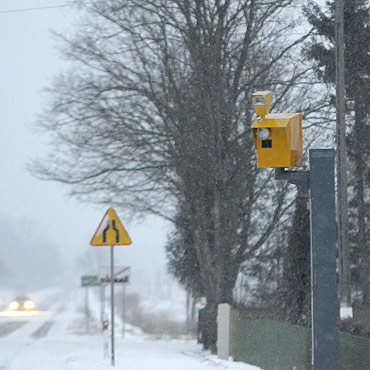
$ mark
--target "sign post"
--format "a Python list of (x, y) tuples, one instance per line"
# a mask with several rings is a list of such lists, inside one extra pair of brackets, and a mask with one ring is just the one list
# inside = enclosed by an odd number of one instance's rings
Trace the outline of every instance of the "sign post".
[(114, 282), (115, 278), (114, 269), (114, 245), (130, 245), (132, 242), (124, 227), (113, 208), (109, 208), (105, 214), (96, 231), (90, 243), (93, 246), (110, 246), (111, 248), (110, 263), (111, 261), (110, 272), (111, 294), (111, 362), (112, 366), (115, 366), (115, 357), (114, 334)]
[(86, 328), (86, 332), (89, 333), (90, 331), (90, 317), (89, 300), (89, 289), (88, 285), (85, 289), (85, 312)]
[(114, 247), (115, 246), (111, 245), (111, 358), (112, 366), (116, 366), (115, 365), (114, 336), (114, 329), (115, 325), (114, 320)]
[(89, 323), (90, 325), (90, 320), (89, 299), (89, 287), (92, 286), (98, 286), (99, 284), (97, 275), (84, 275), (86, 276), (81, 276), (81, 286), (86, 288), (85, 295), (85, 315), (86, 327), (86, 331), (88, 334), (90, 330)]
[[(123, 311), (122, 315), (123, 323), (123, 328), (122, 333), (124, 338), (125, 333), (126, 309), (126, 286), (130, 280), (130, 273), (131, 269), (129, 266), (123, 267), (125, 266), (114, 266), (114, 284), (120, 283), (118, 284), (123, 284), (123, 294), (124, 298), (122, 303), (123, 305)], [(111, 282), (111, 275), (112, 277), (111, 267), (106, 266), (102, 266), (99, 270), (99, 274), (100, 282), (102, 287)]]
[(126, 324), (126, 284), (124, 284), (123, 287), (123, 315), (122, 313), (123, 319), (123, 327), (122, 331), (123, 337), (125, 336)]
[(101, 307), (101, 311), (100, 320), (102, 324), (105, 319), (104, 315), (105, 311), (105, 286), (104, 284), (100, 284), (100, 291)]

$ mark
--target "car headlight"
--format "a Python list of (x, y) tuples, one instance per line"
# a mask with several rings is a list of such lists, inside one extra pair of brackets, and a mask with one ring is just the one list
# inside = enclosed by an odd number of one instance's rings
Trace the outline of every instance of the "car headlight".
[(25, 308), (23, 309), (30, 310), (34, 307), (34, 303), (31, 301), (25, 301), (23, 307)]
[(17, 310), (19, 307), (19, 303), (16, 301), (12, 301), (9, 305), (9, 309), (12, 310)]

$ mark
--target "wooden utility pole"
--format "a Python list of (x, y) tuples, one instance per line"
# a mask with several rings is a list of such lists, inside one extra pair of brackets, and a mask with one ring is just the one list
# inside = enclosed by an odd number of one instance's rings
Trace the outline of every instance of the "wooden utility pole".
[(337, 152), (337, 192), (338, 236), (339, 258), (339, 285), (341, 308), (351, 308), (351, 286), (350, 265), (349, 252), (348, 229), (348, 212), (347, 189), (347, 156), (345, 124), (345, 69), (344, 50), (345, 46), (344, 37), (344, 0), (336, 0), (335, 4), (336, 44), (336, 130)]

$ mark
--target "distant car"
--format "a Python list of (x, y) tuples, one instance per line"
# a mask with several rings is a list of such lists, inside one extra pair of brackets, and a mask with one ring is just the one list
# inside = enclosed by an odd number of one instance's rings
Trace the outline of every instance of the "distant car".
[(26, 296), (17, 296), (9, 305), (9, 310), (14, 311), (29, 311), (33, 309), (34, 307), (34, 302)]

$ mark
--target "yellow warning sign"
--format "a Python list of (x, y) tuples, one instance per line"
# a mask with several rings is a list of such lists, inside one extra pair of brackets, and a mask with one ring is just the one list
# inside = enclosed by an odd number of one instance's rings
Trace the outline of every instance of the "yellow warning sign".
[(93, 246), (100, 246), (123, 245), (128, 245), (133, 244), (128, 234), (122, 224), (113, 208), (109, 208), (106, 213), (98, 227), (90, 243)]

